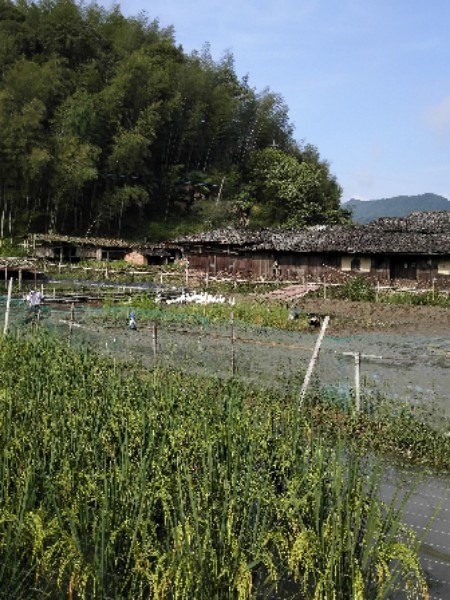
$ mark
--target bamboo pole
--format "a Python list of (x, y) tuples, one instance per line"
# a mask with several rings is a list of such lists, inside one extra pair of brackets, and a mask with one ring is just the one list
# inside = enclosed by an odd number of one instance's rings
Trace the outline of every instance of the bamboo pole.
[(152, 344), (153, 354), (155, 358), (157, 354), (157, 324), (158, 323), (154, 322), (152, 324)]
[(361, 413), (361, 391), (360, 378), (361, 360), (362, 358), (373, 359), (382, 359), (382, 356), (376, 355), (370, 355), (362, 354), (359, 352), (344, 352), (343, 354), (347, 356), (354, 356), (354, 383), (355, 405), (355, 409), (356, 413)]
[(230, 338), (231, 342), (231, 375), (234, 379), (236, 369), (235, 352), (235, 333), (234, 316), (234, 312), (232, 312), (231, 315), (231, 334)]
[(355, 392), (355, 407), (356, 413), (359, 413), (361, 409), (360, 398), (360, 367), (361, 355), (359, 351), (354, 354), (355, 370), (354, 378)]
[(330, 317), (326, 316), (322, 324), (321, 330), (317, 339), (315, 346), (304, 380), (300, 393), (299, 400), (299, 410), (303, 403), (310, 381), (315, 365), (317, 361), (320, 349), (329, 321)]
[(199, 327), (199, 333), (198, 346), (200, 350), (202, 349), (202, 345), (203, 329), (203, 324), (201, 323)]
[(73, 302), (71, 305), (70, 314), (69, 333), (69, 339), (71, 339), (73, 327), (74, 325), (74, 316), (75, 306)]
[(11, 301), (12, 291), (13, 278), (10, 278), (8, 286), (8, 291), (6, 307), (5, 316), (4, 328), (3, 335), (6, 335), (7, 333), (9, 322), (10, 305)]

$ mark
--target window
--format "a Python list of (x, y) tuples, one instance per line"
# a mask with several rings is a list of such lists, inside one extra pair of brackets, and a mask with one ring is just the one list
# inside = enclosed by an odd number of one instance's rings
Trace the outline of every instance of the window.
[(352, 259), (351, 264), (351, 270), (354, 271), (360, 271), (361, 269), (361, 262), (359, 258), (356, 257)]

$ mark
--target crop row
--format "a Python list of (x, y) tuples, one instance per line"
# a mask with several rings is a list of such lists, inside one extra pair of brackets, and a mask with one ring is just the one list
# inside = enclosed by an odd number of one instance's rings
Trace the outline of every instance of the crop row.
[(418, 560), (418, 539), (400, 521), (404, 500), (385, 505), (378, 497), (383, 474), (380, 464), (345, 436), (332, 432), (307, 405), (301, 412), (292, 399), (213, 378), (203, 379), (165, 370), (147, 371), (140, 365), (110, 361), (88, 348), (76, 349), (43, 333), (30, 337), (3, 336), (0, 343), (0, 599), (101, 599), (210, 600), (290, 597), (323, 600), (331, 598), (386, 599), (401, 588), (409, 598), (426, 597), (426, 585)]

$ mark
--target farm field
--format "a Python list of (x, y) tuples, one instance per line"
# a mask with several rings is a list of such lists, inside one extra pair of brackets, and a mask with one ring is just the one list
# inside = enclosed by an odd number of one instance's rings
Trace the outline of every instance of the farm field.
[(249, 598), (329, 598), (337, 595), (377, 600), (405, 590), (408, 598), (425, 597), (424, 581), (417, 564), (418, 540), (413, 530), (401, 524), (395, 497), (385, 505), (381, 503), (383, 468), (349, 439), (337, 438), (308, 416), (311, 410), (300, 411), (292, 398), (259, 392), (235, 382), (198, 378), (160, 369), (148, 372), (140, 366), (112, 361), (92, 350), (67, 347), (67, 343), (38, 333), (33, 338), (4, 338), (1, 342), (0, 401), (3, 451), (0, 466), (0, 508), (1, 592), (5, 598), (115, 598), (119, 599)]
[[(252, 392), (254, 406), (259, 412), (266, 401), (266, 417), (270, 416), (272, 424), (269, 430), (262, 429), (258, 435), (271, 437), (273, 433), (273, 422), (278, 423), (286, 435), (283, 439), (289, 440), (290, 436), (286, 427), (291, 428), (294, 423), (283, 419), (277, 406), (283, 397), (283, 391), (298, 392), (317, 334), (317, 330), (291, 331), (263, 327), (257, 328), (236, 323), (235, 342), (231, 345), (229, 326), (211, 323), (206, 320), (199, 323), (189, 323), (182, 320), (158, 324), (157, 354), (153, 348), (152, 315), (147, 315), (144, 309), (138, 311), (138, 331), (129, 331), (126, 326), (126, 316), (128, 309), (111, 309), (113, 320), (109, 318), (103, 323), (102, 309), (79, 310), (70, 334), (66, 314), (52, 308), (42, 321), (42, 327), (58, 333), (60, 340), (85, 347), (87, 342), (95, 354), (97, 349), (106, 360), (112, 359), (113, 371), (101, 362), (90, 362), (85, 353), (72, 364), (63, 356), (61, 348), (55, 350), (57, 360), (51, 360), (52, 347), (44, 338), (42, 348), (45, 369), (40, 368), (37, 358), (41, 352), (38, 344), (28, 357), (31, 361), (33, 377), (26, 383), (26, 361), (17, 365), (9, 375), (1, 372), (2, 382), (9, 381), (13, 388), (14, 377), (19, 377), (17, 393), (31, 394), (31, 398), (21, 407), (20, 402), (15, 408), (22, 416), (23, 421), (35, 424), (35, 429), (43, 435), (51, 455), (47, 457), (39, 447), (40, 441), (31, 436), (29, 442), (31, 454), (21, 453), (21, 465), (28, 464), (30, 471), (24, 471), (24, 484), (31, 487), (34, 481), (40, 481), (39, 496), (44, 488), (45, 471), (34, 472), (35, 457), (40, 455), (49, 467), (57, 469), (59, 463), (52, 459), (51, 440), (41, 426), (37, 426), (41, 407), (49, 424), (53, 414), (60, 423), (66, 421), (74, 427), (72, 431), (65, 426), (64, 430), (69, 434), (68, 455), (60, 464), (70, 471), (57, 473), (60, 488), (51, 485), (52, 494), (57, 493), (50, 501), (54, 504), (57, 498), (67, 501), (69, 488), (86, 477), (91, 479), (92, 492), (96, 534), (92, 537), (90, 518), (91, 506), (89, 498), (82, 489), (70, 505), (70, 510), (65, 506), (58, 509), (57, 520), (51, 522), (56, 529), (49, 532), (48, 543), (58, 530), (71, 548), (69, 557), (64, 556), (62, 546), (51, 546), (52, 550), (47, 549), (42, 558), (44, 571), (38, 573), (47, 587), (48, 597), (58, 598), (52, 574), (60, 570), (60, 580), (66, 588), (62, 596), (101, 598), (106, 594), (117, 597), (114, 585), (107, 583), (110, 561), (114, 559), (116, 548), (107, 545), (108, 536), (122, 534), (108, 532), (101, 527), (120, 527), (117, 523), (102, 515), (100, 508), (106, 506), (101, 486), (109, 491), (108, 506), (116, 506), (123, 516), (131, 508), (135, 517), (139, 515), (136, 502), (142, 502), (143, 488), (135, 487), (133, 473), (134, 465), (141, 470), (143, 457), (130, 436), (132, 431), (138, 434), (138, 439), (147, 436), (150, 430), (141, 430), (139, 411), (154, 410), (145, 399), (155, 395), (155, 387), (140, 387), (138, 373), (142, 366), (155, 367), (159, 369), (174, 369), (180, 373), (173, 386), (155, 375), (154, 382), (158, 390), (163, 392), (160, 399), (172, 406), (175, 401), (178, 412), (182, 406), (178, 403), (182, 397), (186, 404), (178, 416), (166, 414), (171, 421), (182, 427), (183, 431), (175, 429), (170, 452), (175, 452), (174, 456), (181, 456), (172, 445), (176, 440), (190, 453), (200, 451), (196, 441), (189, 437), (200, 425), (191, 419), (196, 415), (210, 416), (203, 426), (204, 435), (210, 436), (208, 428), (212, 418), (210, 408), (203, 414), (211, 399), (208, 391), (217, 386), (214, 396), (220, 401), (217, 410), (227, 408), (220, 399), (233, 398), (233, 428), (237, 423), (236, 418), (243, 405), (239, 393), (246, 395), (250, 392), (235, 392), (232, 382), (223, 388), (213, 382), (217, 376), (230, 380), (232, 365), (236, 369), (235, 375), (246, 384), (254, 385), (257, 381), (260, 392)], [(300, 304), (303, 311), (331, 315), (329, 330), (325, 337), (313, 385), (327, 389), (348, 409), (352, 400), (353, 368), (352, 358), (344, 353), (358, 352), (385, 357), (362, 362), (363, 384), (363, 411), (379, 399), (372, 394), (373, 389), (382, 387), (388, 397), (389, 392), (403, 401), (407, 399), (420, 419), (427, 412), (427, 417), (444, 426), (448, 423), (443, 416), (448, 415), (448, 369), (447, 362), (448, 342), (445, 310), (427, 307), (382, 306), (359, 303), (303, 299)], [(392, 478), (384, 477), (378, 493), (389, 502), (394, 501), (398, 480), (402, 481), (403, 493), (412, 488), (405, 507), (404, 520), (419, 537), (423, 535), (435, 509), (439, 509), (439, 513), (429, 530), (421, 550), (422, 562), (430, 586), (429, 599), (449, 600), (450, 596), (450, 585), (447, 574), (450, 563), (450, 546), (449, 489), (448, 472), (436, 477), (427, 472), (415, 488), (410, 483), (417, 480), (417, 472), (412, 476), (406, 472), (406, 476), (395, 467)], [(194, 516), (198, 501), (203, 506), (208, 506), (208, 489), (196, 486), (205, 482), (189, 475), (188, 463), (183, 462), (185, 471), (178, 473), (180, 480), (172, 480), (168, 473), (167, 485), (174, 486), (174, 497), (181, 503), (176, 506), (163, 505), (166, 517), (174, 518), (172, 510), (176, 508), (180, 525), (188, 512)], [(133, 590), (134, 597), (151, 598), (149, 590), (152, 585), (165, 585), (159, 579), (150, 584), (149, 562), (141, 567), (148, 569), (143, 581), (135, 570), (127, 583), (124, 571), (117, 575), (125, 578), (117, 584)], [(175, 528), (166, 533), (174, 544), (179, 544), (180, 559), (178, 575), (186, 588), (194, 584), (191, 571), (193, 564), (188, 565), (182, 562), (184, 536), (193, 534), (193, 530)], [(289, 598), (292, 589), (299, 590), (293, 583), (293, 574), (286, 571), (280, 580), (285, 582), (279, 589), (270, 591), (259, 580), (260, 590), (254, 598)], [(88, 414), (93, 416), (95, 424), (94, 430), (103, 432), (100, 447), (82, 426), (80, 436), (88, 436), (82, 447), (77, 447), (78, 428)], [(113, 452), (116, 442), (121, 459), (115, 459), (117, 482), (101, 476), (101, 464), (110, 460), (104, 451)], [(31, 511), (31, 520), (24, 520), (21, 525), (25, 536), (30, 536), (30, 527), (44, 526), (42, 516), (48, 508), (41, 507), (41, 512)], [(123, 359), (131, 360), (130, 373), (134, 374), (134, 381), (114, 376), (119, 374), (119, 362)], [(200, 375), (208, 377), (201, 391), (197, 388), (195, 401), (189, 388), (192, 377)], [(144, 558), (137, 548), (127, 550), (129, 564), (140, 563)], [(84, 466), (86, 473), (81, 476), (74, 471), (71, 478), (64, 484), (64, 478), (76, 465)], [(148, 529), (142, 534), (140, 521), (134, 521), (130, 530), (132, 535), (149, 535)], [(122, 503), (116, 495), (126, 489), (128, 484), (134, 496)], [(243, 570), (234, 572), (241, 585), (248, 585), (248, 573)], [(82, 448), (96, 447), (99, 452), (98, 458), (86, 456)], [(66, 398), (68, 412), (62, 409), (54, 413), (59, 398)], [(261, 406), (258, 395), (265, 389), (278, 390), (269, 394)], [(165, 561), (158, 576), (169, 576), (171, 566)], [(343, 475), (342, 455), (338, 455), (338, 462), (331, 467)], [(2, 392), (2, 406), (11, 408), (9, 393)], [(129, 446), (134, 457), (129, 464), (123, 452)], [(24, 434), (15, 425), (7, 431), (19, 435), (15, 442)], [(76, 518), (84, 519), (79, 525), (86, 528), (74, 537), (77, 526)], [(190, 522), (193, 527), (206, 527), (205, 522), (194, 519)], [(249, 518), (254, 519), (248, 505), (239, 507)], [(13, 472), (11, 461), (2, 464), (3, 471)], [(186, 485), (190, 490), (187, 496), (181, 495), (179, 485)], [(84, 545), (92, 538), (93, 565), (89, 550)], [(55, 438), (56, 446), (66, 452), (64, 442)], [(248, 456), (242, 463), (236, 463), (234, 468), (240, 469), (247, 465)], [(98, 396), (99, 405), (90, 405), (90, 398)], [(400, 593), (381, 597), (400, 598), (405, 597)], [(335, 476), (324, 471), (322, 475), (335, 481)], [(302, 431), (307, 433), (309, 426), (302, 420)], [(8, 505), (10, 522), (14, 522), (10, 503)], [(22, 488), (22, 504), (26, 497), (25, 491), (32, 488)], [(204, 473), (206, 465), (199, 461), (200, 471)], [(159, 409), (151, 414), (156, 418), (163, 405), (159, 404)], [(229, 544), (230, 540), (219, 538), (220, 544)], [(255, 586), (261, 572), (253, 574)], [(186, 597), (181, 590), (179, 596), (172, 590), (173, 597)], [(5, 412), (2, 423), (8, 423), (9, 416)], [(248, 481), (251, 488), (251, 471), (247, 471)], [(125, 423), (125, 433), (120, 434), (121, 424)], [(232, 467), (234, 453), (227, 460)], [(105, 524), (100, 526), (99, 518), (106, 518)], [(159, 547), (158, 552), (167, 560), (163, 550)], [(145, 499), (150, 508), (154, 500)], [(127, 533), (121, 543), (128, 544)], [(221, 552), (228, 553), (227, 547), (222, 546)], [(368, 586), (365, 598), (371, 598)], [(10, 526), (7, 530), (8, 535), (14, 534)], [(111, 409), (117, 422), (110, 418)], [(222, 598), (221, 591), (213, 597)], [(216, 481), (210, 481), (207, 485), (216, 485)], [(14, 582), (20, 588), (20, 578)], [(103, 543), (98, 535), (106, 536)], [(22, 348), (23, 339), (16, 348)], [(199, 593), (198, 598), (208, 597)], [(198, 576), (207, 576), (203, 571)], [(207, 585), (213, 585), (210, 578)], [(179, 539), (171, 536), (182, 535)], [(3, 500), (11, 497), (3, 495)], [(220, 419), (225, 418), (222, 411)], [(154, 439), (152, 449), (156, 448)], [(121, 472), (122, 464), (126, 470)], [(40, 551), (37, 546), (33, 552)], [(14, 330), (14, 318), (11, 326)], [(31, 457), (32, 463), (26, 463)], [(210, 465), (218, 466), (214, 461)], [(232, 483), (234, 476), (230, 473)], [(301, 426), (299, 421), (295, 427)], [(7, 360), (13, 360), (12, 355)], [(94, 376), (91, 380), (91, 370)], [(99, 386), (101, 380), (103, 389)], [(320, 597), (327, 598), (326, 594)]]
[[(354, 368), (353, 353), (361, 353), (361, 395), (369, 402), (380, 396), (407, 402), (422, 416), (426, 413), (437, 422), (450, 417), (450, 310), (441, 307), (396, 305), (301, 298), (297, 304), (303, 313), (316, 313), (330, 316), (330, 322), (323, 341), (313, 381), (316, 385), (325, 386), (348, 399), (354, 387)], [(171, 307), (171, 311), (137, 309), (138, 331), (129, 331), (126, 325), (129, 308), (85, 308), (74, 312), (80, 327), (72, 329), (73, 340), (86, 340), (113, 356), (128, 357), (150, 366), (161, 365), (203, 375), (229, 377), (233, 374), (245, 381), (279, 389), (300, 389), (318, 334), (318, 329), (304, 327), (287, 329), (250, 325), (236, 318), (232, 333), (229, 323), (216, 321), (213, 309), (207, 308), (193, 318), (183, 314), (183, 307)], [(44, 324), (57, 328), (62, 336), (68, 331), (69, 308), (54, 307)], [(157, 322), (157, 338), (155, 342), (154, 322)], [(270, 309), (270, 302), (261, 301), (265, 305)]]
[(325, 300), (318, 298), (304, 298), (299, 300), (299, 304), (307, 313), (316, 311), (322, 314), (329, 314), (333, 317), (330, 330), (341, 335), (373, 331), (381, 333), (388, 332), (399, 334), (436, 335), (450, 335), (450, 309), (444, 307), (427, 305), (387, 304), (374, 302), (338, 300)]

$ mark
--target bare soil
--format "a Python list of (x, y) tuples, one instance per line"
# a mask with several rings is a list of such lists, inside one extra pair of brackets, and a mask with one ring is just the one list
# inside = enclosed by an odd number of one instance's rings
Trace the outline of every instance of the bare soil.
[(450, 334), (450, 309), (446, 308), (429, 306), (394, 305), (366, 302), (358, 302), (338, 300), (329, 300), (304, 298), (299, 301), (299, 307), (307, 313), (316, 313), (321, 316), (330, 315), (329, 331), (339, 335), (345, 335), (373, 331), (379, 333), (385, 331), (390, 333), (426, 335), (441, 335)]
[(450, 332), (450, 308), (414, 305), (390, 304), (360, 301), (313, 298), (307, 294), (312, 290), (319, 290), (319, 286), (314, 287), (307, 285), (295, 284), (261, 295), (260, 299), (269, 302), (281, 302), (290, 307), (296, 306), (308, 314), (316, 314), (323, 318), (326, 314), (330, 316), (328, 331), (337, 335), (347, 335), (370, 332), (381, 333), (385, 331), (396, 334), (443, 335)]

